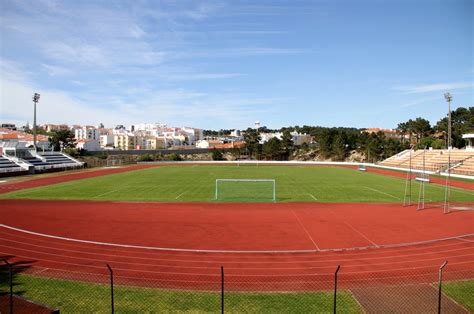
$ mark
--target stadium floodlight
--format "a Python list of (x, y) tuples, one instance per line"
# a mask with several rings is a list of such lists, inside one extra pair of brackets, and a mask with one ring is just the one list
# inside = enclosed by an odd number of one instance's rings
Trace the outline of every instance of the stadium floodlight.
[(448, 92), (444, 94), (445, 99), (448, 103), (448, 136), (447, 145), (448, 149), (451, 149), (451, 107), (452, 95)]
[(33, 98), (32, 97), (34, 104), (34, 111), (33, 130), (33, 145), (36, 151), (37, 147), (36, 142), (37, 135), (36, 116), (36, 106), (39, 101), (40, 97), (40, 94), (36, 93), (34, 93)]
[(452, 147), (451, 142), (451, 107), (452, 95), (448, 92), (447, 91), (444, 95), (445, 99), (448, 103), (448, 137), (447, 141), (448, 153), (448, 159), (447, 174), (445, 186), (445, 196), (444, 209), (444, 213), (448, 213), (449, 211), (449, 205), (450, 187), (449, 187), (451, 168), (451, 155), (450, 157)]

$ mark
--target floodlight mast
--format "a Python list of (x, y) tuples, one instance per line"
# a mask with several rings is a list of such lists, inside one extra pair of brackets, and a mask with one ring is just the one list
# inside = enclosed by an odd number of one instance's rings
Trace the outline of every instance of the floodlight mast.
[(40, 97), (40, 94), (36, 93), (35, 92), (33, 96), (34, 108), (34, 112), (33, 131), (33, 144), (36, 151), (37, 148), (37, 135), (36, 116), (36, 106), (39, 101)]
[(448, 103), (448, 138), (447, 143), (448, 149), (451, 149), (451, 107), (452, 95), (448, 92), (443, 95)]
[(450, 157), (451, 149), (451, 107), (452, 95), (448, 92), (447, 91), (444, 95), (445, 99), (448, 103), (448, 138), (447, 142), (448, 150), (448, 164), (446, 181), (445, 188), (445, 196), (444, 209), (444, 213), (448, 213), (449, 211), (449, 205), (450, 187), (449, 187), (451, 168), (451, 155)]

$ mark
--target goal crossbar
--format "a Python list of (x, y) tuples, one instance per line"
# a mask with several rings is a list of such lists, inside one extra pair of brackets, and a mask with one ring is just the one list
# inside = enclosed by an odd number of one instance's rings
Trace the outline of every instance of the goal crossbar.
[(251, 183), (264, 182), (272, 183), (272, 200), (276, 202), (276, 183), (275, 179), (216, 179), (215, 188), (215, 200), (217, 200), (219, 195), (219, 191), (218, 186), (219, 186), (219, 182), (247, 182)]

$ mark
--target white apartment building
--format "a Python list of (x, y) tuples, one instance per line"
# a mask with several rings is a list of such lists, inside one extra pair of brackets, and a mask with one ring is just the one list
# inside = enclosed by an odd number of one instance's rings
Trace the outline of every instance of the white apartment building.
[(75, 137), (76, 140), (95, 140), (99, 141), (100, 133), (98, 129), (94, 127), (90, 126), (82, 126), (84, 127), (74, 129)]
[(99, 143), (101, 148), (112, 147), (114, 146), (114, 135), (110, 134), (106, 134), (104, 135), (100, 135)]
[[(311, 143), (312, 139), (311, 135), (305, 134), (301, 134), (295, 131), (294, 131), (289, 134), (291, 134), (294, 145), (302, 145), (303, 143), (307, 143), (307, 144)], [(283, 134), (282, 132), (277, 132), (275, 133), (261, 133), (259, 134), (261, 138), (260, 142), (258, 143), (262, 144), (266, 142), (272, 138), (277, 138), (281, 141)]]

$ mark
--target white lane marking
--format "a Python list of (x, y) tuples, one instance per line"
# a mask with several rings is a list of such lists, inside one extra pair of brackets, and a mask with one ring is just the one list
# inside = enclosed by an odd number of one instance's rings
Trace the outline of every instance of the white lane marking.
[(188, 191), (185, 191), (183, 192), (176, 197), (175, 199), (179, 199), (182, 195), (186, 193)]
[(310, 197), (311, 196), (314, 200), (318, 200), (315, 196), (310, 193), (308, 193)]
[(474, 243), (474, 241), (469, 240), (461, 238), (457, 238), (457, 240), (466, 241), (464, 242)]
[(356, 232), (364, 238), (369, 242), (374, 245), (374, 246), (378, 248), (379, 247), (376, 243), (371, 240), (361, 232), (359, 231), (350, 224), (344, 221), (344, 223), (348, 226), (354, 231)]
[(401, 200), (401, 198), (395, 196), (388, 193), (386, 193), (382, 191), (372, 188), (364, 186), (364, 188), (371, 190), (375, 192), (383, 194), (389, 196), (398, 200)]
[(288, 250), (228, 250), (196, 249), (177, 248), (155, 247), (132, 245), (121, 244), (84, 240), (57, 236), (35, 232), (2, 224), (0, 224), (0, 227), (11, 230), (27, 234), (35, 235), (41, 237), (57, 239), (65, 241), (98, 245), (104, 246), (117, 247), (163, 251), (186, 252), (223, 253), (259, 253), (263, 254), (274, 253), (305, 253), (328, 252), (355, 251), (364, 250), (372, 248), (394, 248), (433, 243), (438, 242), (452, 240), (467, 237), (474, 237), (474, 233), (436, 239), (399, 243), (385, 244), (372, 246), (337, 248), (324, 249)]
[(39, 274), (48, 270), (49, 270), (49, 268), (45, 268), (43, 269), (33, 273), (35, 275)]
[(299, 218), (294, 211), (295, 210), (291, 210), (293, 214), (297, 220), (302, 229), (304, 230), (308, 237), (311, 241), (317, 250), (319, 251), (319, 248), (311, 236), (308, 231), (304, 226)]

